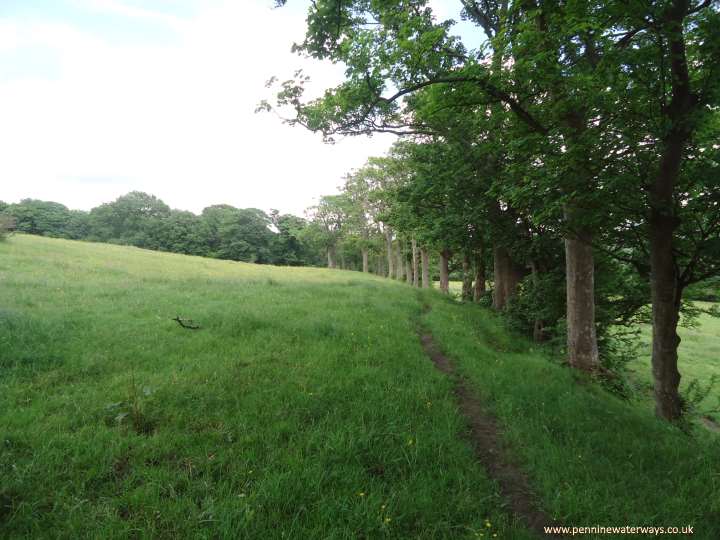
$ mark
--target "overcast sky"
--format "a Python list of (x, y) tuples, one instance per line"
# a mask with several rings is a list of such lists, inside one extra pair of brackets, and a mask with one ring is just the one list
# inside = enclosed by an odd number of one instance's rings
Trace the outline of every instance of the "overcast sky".
[[(135, 189), (155, 194), (173, 207), (198, 212), (207, 205), (225, 203), (240, 207), (273, 208), (299, 215), (321, 195), (334, 192), (346, 172), (362, 165), (369, 156), (383, 154), (395, 138), (389, 135), (346, 138), (333, 145), (324, 144), (319, 135), (285, 125), (274, 115), (253, 113), (260, 99), (271, 97), (264, 83), (273, 75), (288, 79), (299, 66), (305, 69), (317, 91), (336, 84), (342, 77), (342, 67), (305, 60), (289, 52), (293, 42), (302, 40), (308, 0), (291, 0), (285, 9), (271, 9), (271, 0), (0, 0), (0, 200), (14, 202), (27, 197), (56, 201), (77, 209), (88, 209)], [(458, 0), (437, 0), (432, 2), (442, 17), (458, 17), (451, 8)]]

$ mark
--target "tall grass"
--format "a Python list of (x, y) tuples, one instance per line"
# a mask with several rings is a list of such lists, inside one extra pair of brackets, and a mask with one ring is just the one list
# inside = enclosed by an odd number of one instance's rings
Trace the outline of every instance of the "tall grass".
[(561, 523), (579, 526), (616, 525), (695, 526), (695, 538), (720, 538), (720, 437), (698, 426), (690, 435), (655, 418), (646, 403), (623, 401), (581, 375), (545, 357), (525, 340), (509, 335), (498, 318), (485, 310), (428, 295), (433, 308), (426, 316), (426, 322), (447, 354), (456, 359), (460, 368), (505, 427), (505, 440), (517, 462), (526, 469), (548, 512)]
[[(138, 249), (16, 235), (0, 246), (0, 538), (494, 538), (524, 539), (533, 537), (506, 509), (505, 502), (463, 438), (464, 420), (459, 416), (451, 384), (423, 354), (415, 329), (424, 324), (498, 419), (511, 457), (526, 470), (542, 508), (567, 525), (694, 525), (696, 538), (720, 538), (720, 455), (717, 436), (704, 430), (685, 434), (654, 419), (647, 405), (624, 402), (543, 356), (525, 341), (508, 334), (492, 314), (473, 305), (448, 301), (432, 290), (417, 294), (405, 285), (352, 272), (259, 266), (144, 251)], [(202, 328), (188, 331), (172, 318), (193, 319)]]
[[(406, 286), (349, 272), (260, 266), (150, 252), (134, 248), (15, 236), (0, 248), (0, 538), (195, 538), (475, 538), (478, 531), (497, 531), (501, 537), (530, 537), (504, 510), (501, 498), (466, 444), (449, 385), (424, 356), (414, 331), (419, 305)], [(186, 330), (171, 319), (177, 316), (193, 319), (202, 329)]]

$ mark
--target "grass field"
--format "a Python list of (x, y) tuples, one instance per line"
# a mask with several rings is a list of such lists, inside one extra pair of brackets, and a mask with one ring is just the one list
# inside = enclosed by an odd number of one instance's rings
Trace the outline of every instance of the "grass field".
[[(513, 515), (467, 443), (450, 382), (424, 355), (417, 336), (417, 325), (427, 328), (501, 422), (510, 457), (525, 469), (541, 505), (555, 520), (568, 525), (694, 525), (696, 538), (720, 538), (720, 439), (701, 428), (689, 436), (654, 419), (647, 406), (623, 402), (544, 357), (523, 340), (508, 335), (491, 312), (445, 299), (434, 291), (416, 292), (402, 284), (353, 272), (259, 266), (145, 251), (126, 247), (17, 236), (0, 245), (0, 538), (535, 538)], [(171, 319), (176, 316), (194, 319), (202, 328), (188, 331)]]
[[(133, 533), (143, 537), (251, 537), (256, 538), (471, 537), (488, 522), (505, 533), (516, 530), (493, 487), (458, 434), (462, 428), (446, 382), (423, 355), (413, 327), (420, 304), (405, 286), (348, 272), (305, 269), (283, 269), (149, 252), (130, 248), (18, 236), (0, 246), (2, 381), (0, 405), (2, 487), (0, 497), (5, 536), (124, 537)], [(201, 330), (185, 330), (170, 318), (178, 315), (196, 320)]]
[[(720, 421), (720, 414), (718, 410), (720, 406), (720, 319), (704, 313), (699, 316), (696, 326), (688, 327), (680, 327), (678, 333), (681, 338), (681, 345), (679, 351), (679, 365), (682, 376), (681, 383), (681, 391), (686, 392), (692, 381), (697, 381), (703, 386), (707, 385), (711, 377), (716, 376), (718, 380), (709, 393), (698, 405), (699, 411)], [(642, 329), (642, 354), (629, 366), (633, 371), (633, 378), (650, 402), (652, 395), (652, 376), (649, 368), (651, 353), (651, 330), (648, 325)], [(712, 304), (705, 302), (694, 302), (698, 307), (709, 308)]]

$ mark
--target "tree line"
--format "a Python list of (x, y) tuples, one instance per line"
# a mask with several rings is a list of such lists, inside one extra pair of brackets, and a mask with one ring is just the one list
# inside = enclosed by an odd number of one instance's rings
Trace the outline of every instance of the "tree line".
[(88, 212), (69, 209), (60, 203), (28, 199), (15, 204), (0, 203), (0, 227), (30, 234), (62, 238), (115, 243), (156, 250), (263, 264), (291, 265), (292, 266), (321, 264), (310, 224), (305, 219), (273, 210), (269, 214), (254, 208), (241, 209), (225, 204), (209, 206), (198, 215), (191, 212), (173, 209), (155, 196), (135, 191), (94, 208)]
[[(308, 9), (306, 39), (293, 47), (303, 54), (345, 65), (345, 81), (313, 100), (302, 97), (308, 78), (300, 72), (280, 84), (273, 104), (264, 101), (259, 108), (293, 112), (288, 122), (322, 133), (325, 138), (386, 132), (403, 137), (390, 154), (352, 175), (344, 194), (323, 200), (316, 216), (323, 222), (329, 266), (333, 266), (340, 229), (348, 229), (365, 263), (367, 249), (384, 236), (386, 248), (385, 274), (423, 279), (430, 252), (438, 258), (442, 290), (447, 291), (448, 275), (454, 264), (464, 271), (463, 295), (482, 297), (486, 276), (493, 275), (492, 306), (516, 319), (538, 342), (563, 336), (569, 366), (599, 374), (617, 360), (618, 336), (644, 318), (652, 322), (652, 368), (657, 416), (670, 421), (678, 420), (688, 406), (679, 391), (677, 330), (688, 287), (720, 275), (720, 13), (717, 0), (541, 2), (537, 0), (457, 0), (461, 16), (485, 38), (480, 48), (470, 48), (453, 32), (454, 20), (437, 20), (426, 0), (317, 0)], [(337, 212), (357, 200), (364, 208)]]

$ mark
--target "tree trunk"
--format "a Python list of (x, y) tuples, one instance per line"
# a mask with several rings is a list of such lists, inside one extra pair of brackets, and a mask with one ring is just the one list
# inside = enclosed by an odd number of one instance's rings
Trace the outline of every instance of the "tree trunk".
[(335, 269), (337, 265), (336, 260), (336, 249), (334, 245), (332, 246), (328, 246), (327, 251), (328, 264), (328, 268), (333, 269)]
[[(568, 362), (573, 367), (589, 371), (596, 369), (599, 364), (599, 357), (596, 334), (595, 319), (594, 275), (594, 262), (593, 249), (591, 245), (592, 235), (588, 230), (567, 233), (565, 240), (567, 310), (566, 320), (567, 324), (567, 348)], [(565, 212), (567, 221), (572, 224), (572, 212), (567, 206)]]
[(403, 259), (401, 242), (397, 241), (396, 260), (396, 278), (398, 281), (402, 281), (404, 277)]
[(365, 274), (369, 272), (369, 256), (368, 249), (363, 247), (362, 252), (362, 270)]
[(394, 274), (394, 261), (393, 252), (392, 231), (389, 227), (385, 227), (385, 235), (386, 243), (388, 271), (387, 276), (388, 278), (392, 278)]
[(668, 11), (668, 44), (670, 51), (671, 66), (672, 98), (665, 110), (665, 118), (670, 128), (663, 142), (663, 153), (658, 172), (650, 191), (650, 252), (653, 331), (652, 364), (656, 415), (668, 421), (678, 420), (682, 414), (682, 403), (678, 389), (681, 376), (678, 370), (678, 348), (680, 341), (677, 330), (683, 287), (673, 249), (674, 231), (680, 222), (675, 214), (674, 194), (676, 182), (680, 172), (685, 146), (693, 131), (692, 114), (698, 103), (697, 96), (692, 92), (688, 70), (683, 31), (683, 21), (688, 9), (689, 3), (675, 2)]
[(412, 259), (411, 254), (407, 254), (404, 260), (404, 266), (406, 273), (405, 277), (408, 284), (412, 285), (414, 279), (413, 272)]
[(486, 277), (485, 266), (482, 254), (477, 254), (475, 261), (475, 279), (473, 291), (474, 295), (474, 301), (479, 302), (481, 298), (485, 293), (486, 289)]
[[(539, 318), (534, 319), (533, 334), (533, 340), (539, 343), (545, 341), (546, 336), (545, 329), (545, 321)], [(531, 268), (533, 284), (537, 288), (539, 284), (539, 265), (535, 261), (531, 261)]]
[(420, 251), (421, 256), (422, 278), (422, 288), (431, 288), (429, 270), (429, 255), (426, 249), (422, 248)]
[(493, 250), (493, 289), (492, 293), (493, 297), (493, 301), (492, 305), (495, 310), (502, 310), (505, 306), (507, 299), (505, 296), (505, 281), (504, 277), (506, 273), (507, 258), (508, 258), (506, 250), (502, 247), (496, 246)]
[(412, 242), (412, 262), (413, 284), (414, 287), (419, 287), (418, 262), (418, 253), (417, 242), (413, 237)]
[(655, 411), (658, 417), (671, 421), (679, 419), (682, 413), (681, 401), (678, 389), (681, 377), (678, 368), (678, 348), (681, 340), (677, 333), (680, 306), (682, 295), (682, 288), (679, 284), (672, 247), (672, 231), (674, 227), (671, 223), (663, 223), (668, 217), (654, 215), (651, 230), (651, 264), (652, 318), (653, 322), (652, 335), (652, 369), (654, 381)]
[(440, 279), (440, 291), (444, 294), (449, 294), (449, 260), (450, 254), (449, 250), (445, 249), (440, 252), (440, 261), (439, 265)]
[(470, 257), (466, 252), (463, 257), (462, 266), (463, 273), (462, 292), (462, 301), (471, 301), (473, 297), (473, 289), (472, 282), (473, 278), (471, 262)]
[(678, 389), (681, 377), (678, 368), (678, 349), (680, 342), (677, 330), (683, 287), (680, 278), (673, 248), (674, 229), (680, 224), (674, 210), (674, 189), (676, 180), (679, 173), (686, 136), (680, 129), (671, 132), (665, 141), (665, 147), (659, 172), (651, 188), (650, 235), (651, 286), (653, 327), (652, 356), (652, 367), (654, 382), (655, 408), (656, 416), (673, 422), (682, 416), (682, 404)]
[(515, 295), (518, 285), (522, 278), (522, 270), (515, 263), (510, 256), (506, 248), (502, 246), (497, 246), (493, 249), (494, 267), (493, 307), (497, 310), (501, 310), (505, 308), (509, 300)]

